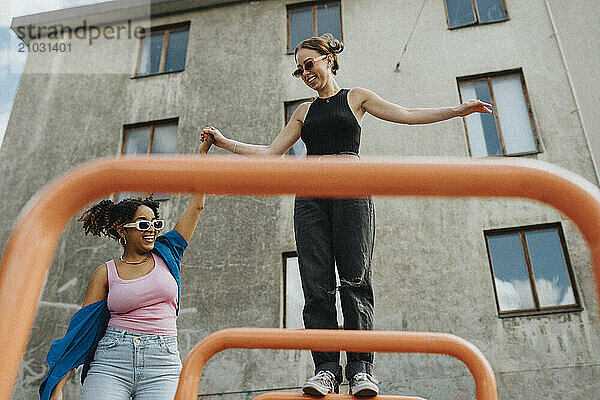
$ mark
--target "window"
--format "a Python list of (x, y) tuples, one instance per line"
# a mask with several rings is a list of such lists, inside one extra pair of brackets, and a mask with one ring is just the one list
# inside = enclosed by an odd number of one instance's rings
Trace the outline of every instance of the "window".
[(470, 155), (473, 157), (526, 155), (540, 152), (539, 145), (534, 126), (522, 72), (519, 70), (476, 77), (458, 78), (458, 82), (461, 101), (466, 101), (470, 99), (478, 99), (493, 105), (493, 114), (474, 113), (464, 118)]
[(152, 29), (148, 34), (144, 36), (141, 40), (135, 77), (140, 77), (172, 72), (182, 71), (185, 67), (189, 29), (189, 23), (174, 26), (157, 28)]
[(287, 10), (288, 20), (288, 53), (293, 53), (297, 44), (306, 39), (315, 36), (319, 36), (326, 33), (331, 33), (337, 40), (342, 40), (342, 35), (340, 5), (340, 1), (314, 2), (288, 6)]
[[(178, 119), (173, 119), (157, 122), (131, 125), (125, 126), (123, 138), (122, 155), (125, 156), (159, 154), (174, 154), (176, 151), (176, 140), (178, 124)], [(134, 193), (120, 193), (117, 199), (120, 200), (127, 197), (136, 197), (141, 195)], [(167, 199), (167, 195), (162, 194), (154, 196), (158, 199)]]
[[(285, 112), (285, 124), (287, 124), (298, 106), (303, 103), (311, 99), (305, 99), (289, 102), (284, 102)], [(306, 147), (302, 139), (299, 139), (290, 149), (288, 153), (290, 155), (300, 157), (305, 157), (307, 153)]]
[(485, 236), (496, 296), (498, 312), (500, 316), (547, 313), (546, 312), (580, 310), (578, 297), (573, 284), (573, 277), (563, 232), (560, 223), (486, 231)]
[[(304, 329), (302, 313), (304, 305), (304, 299), (301, 284), (297, 252), (285, 252), (283, 255), (283, 271), (284, 279), (283, 298), (284, 300), (283, 305), (284, 309), (283, 318), (283, 327), (290, 329)], [(343, 327), (343, 322), (341, 310), (341, 304), (339, 296), (339, 292), (336, 292), (336, 304), (338, 325)], [(336, 278), (337, 284), (339, 287), (339, 279), (336, 272)]]
[(124, 132), (122, 155), (163, 154), (171, 154), (175, 153), (175, 148), (178, 122), (177, 118), (172, 120), (162, 121), (152, 123), (131, 125), (125, 127)]
[(448, 25), (450, 29), (455, 28), (472, 25), (503, 21), (507, 19), (507, 15), (504, 7), (503, 0), (445, 0)]

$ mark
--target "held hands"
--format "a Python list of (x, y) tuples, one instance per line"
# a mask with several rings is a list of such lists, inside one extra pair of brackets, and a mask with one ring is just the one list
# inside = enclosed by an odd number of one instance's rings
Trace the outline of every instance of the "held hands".
[(201, 134), (200, 139), (203, 142), (209, 138), (212, 138), (214, 145), (221, 148), (225, 145), (225, 141), (227, 140), (220, 131), (216, 128), (212, 126), (208, 126), (203, 129)]
[(206, 155), (208, 151), (213, 143), (213, 136), (207, 134), (205, 138), (204, 135), (201, 135), (201, 142), (202, 142), (198, 150), (199, 154), (202, 155)]
[(479, 100), (470, 100), (466, 102), (457, 107), (458, 116), (463, 117), (476, 112), (483, 113), (492, 113), (491, 104), (486, 103)]

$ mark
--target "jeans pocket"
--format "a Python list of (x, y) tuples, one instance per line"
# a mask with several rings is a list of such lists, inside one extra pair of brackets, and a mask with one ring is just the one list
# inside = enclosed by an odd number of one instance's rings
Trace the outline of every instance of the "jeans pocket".
[(118, 343), (118, 338), (110, 337), (106, 337), (105, 335), (98, 343), (97, 348), (100, 349), (106, 349), (111, 348), (117, 345)]
[(166, 349), (169, 353), (175, 355), (179, 355), (178, 345), (176, 340), (165, 340), (162, 345), (162, 347)]

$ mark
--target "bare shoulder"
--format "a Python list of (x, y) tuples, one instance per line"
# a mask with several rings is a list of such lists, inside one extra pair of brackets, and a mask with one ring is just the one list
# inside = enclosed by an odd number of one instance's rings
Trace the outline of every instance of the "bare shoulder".
[(312, 101), (305, 101), (298, 106), (295, 111), (294, 114), (299, 113), (306, 113), (312, 103)]
[(106, 298), (108, 291), (108, 273), (106, 263), (96, 268), (89, 280), (87, 288), (83, 305), (87, 305), (99, 300)]
[(311, 101), (307, 101), (302, 103), (297, 107), (292, 116), (290, 119), (293, 119), (298, 121), (301, 123), (303, 123), (310, 107), (312, 103)]
[(108, 276), (107, 265), (103, 264), (96, 268), (96, 269), (93, 273), (90, 279), (91, 282), (91, 280), (95, 280), (107, 282), (108, 280)]
[(96, 269), (92, 274), (89, 280), (88, 287), (94, 287), (98, 289), (108, 287), (108, 272), (106, 264), (103, 264), (96, 268)]
[(348, 103), (351, 108), (355, 114), (361, 118), (365, 111), (365, 104), (368, 100), (376, 97), (375, 93), (367, 89), (360, 87), (355, 87), (348, 92)]
[(92, 274), (88, 283), (88, 291), (92, 290), (94, 291), (100, 291), (108, 288), (108, 271), (106, 265), (107, 264), (103, 264), (97, 268)]
[(377, 96), (374, 92), (365, 88), (359, 87), (355, 87), (349, 91), (348, 96), (349, 100), (353, 100), (361, 103), (367, 100), (372, 97)]

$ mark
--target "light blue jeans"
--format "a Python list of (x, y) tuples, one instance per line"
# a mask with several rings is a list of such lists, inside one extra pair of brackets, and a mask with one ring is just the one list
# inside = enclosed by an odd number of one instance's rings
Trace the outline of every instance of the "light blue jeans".
[(177, 346), (177, 338), (172, 336), (151, 335), (139, 333), (108, 327), (104, 337), (100, 340), (91, 366), (82, 388), (81, 400), (173, 400), (176, 392), (180, 372), (182, 366)]

